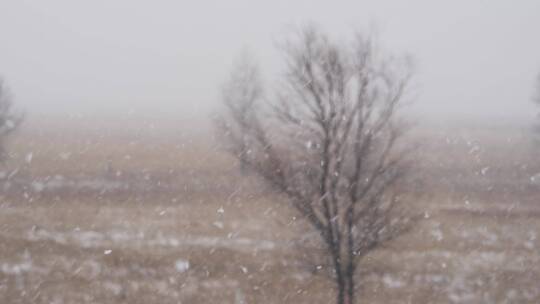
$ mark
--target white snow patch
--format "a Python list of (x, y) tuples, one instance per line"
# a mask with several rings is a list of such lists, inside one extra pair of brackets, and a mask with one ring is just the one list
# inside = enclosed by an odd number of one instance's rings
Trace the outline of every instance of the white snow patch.
[(183, 259), (179, 259), (175, 261), (175, 268), (178, 272), (182, 273), (188, 270), (189, 270), (190, 265), (189, 261)]
[(151, 247), (156, 246), (174, 247), (185, 246), (216, 248), (217, 247), (236, 249), (240, 250), (244, 249), (253, 250), (274, 250), (277, 244), (272, 241), (243, 238), (223, 237), (196, 236), (177, 238), (163, 235), (161, 232), (153, 235), (147, 235), (141, 231), (137, 232), (123, 231), (111, 231), (104, 233), (92, 231), (73, 230), (69, 231), (54, 231), (35, 226), (28, 233), (27, 239), (33, 241), (48, 240), (63, 244), (77, 244), (84, 248), (113, 247), (119, 243), (130, 246), (147, 246)]
[(431, 236), (433, 237), (439, 242), (443, 240), (443, 233), (440, 229), (439, 227), (435, 228), (430, 231)]
[(104, 288), (112, 293), (117, 296), (121, 294), (123, 289), (121, 285), (120, 284), (108, 281), (108, 282), (103, 283)]
[(33, 153), (31, 152), (27, 154), (25, 158), (26, 163), (30, 164), (32, 161), (33, 157)]
[(213, 222), (213, 226), (218, 227), (216, 228), (223, 229), (224, 227), (224, 226), (223, 222), (219, 221), (215, 221), (217, 222)]
[(28, 261), (24, 261), (20, 263), (8, 264), (10, 263), (2, 263), (0, 270), (3, 273), (9, 275), (19, 275), (23, 273), (28, 272), (32, 269), (32, 263), (29, 259)]
[(382, 280), (386, 287), (394, 289), (395, 288), (400, 288), (406, 285), (405, 284), (401, 279), (393, 278), (393, 277), (389, 275), (384, 275), (382, 279)]

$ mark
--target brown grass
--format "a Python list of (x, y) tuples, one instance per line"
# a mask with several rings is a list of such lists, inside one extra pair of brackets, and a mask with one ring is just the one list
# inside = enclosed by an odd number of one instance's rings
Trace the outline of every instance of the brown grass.
[[(3, 192), (0, 208), (0, 303), (333, 303), (334, 295), (326, 261), (319, 256), (320, 249), (300, 243), (312, 230), (288, 208), (285, 200), (262, 186), (253, 176), (240, 176), (232, 159), (221, 151), (217, 142), (205, 128), (193, 130), (180, 123), (155, 123), (150, 131), (147, 124), (105, 122), (99, 127), (88, 121), (65, 121), (49, 122), (44, 120), (30, 123), (11, 143), (12, 158), (5, 171), (19, 168), (18, 179), (29, 181), (60, 175), (67, 179), (99, 176), (125, 182), (145, 180), (156, 188), (104, 192), (88, 190), (37, 191), (22, 187)], [(363, 303), (540, 303), (540, 255), (539, 186), (530, 182), (530, 176), (540, 172), (525, 131), (518, 129), (447, 129), (417, 130), (412, 139), (423, 143), (411, 180), (402, 186), (406, 199), (406, 208), (425, 217), (411, 232), (369, 255), (363, 262), (358, 275), (361, 280), (358, 294)], [(176, 269), (176, 264), (188, 261), (190, 267), (184, 271)], [(33, 160), (27, 161), (30, 152)]]

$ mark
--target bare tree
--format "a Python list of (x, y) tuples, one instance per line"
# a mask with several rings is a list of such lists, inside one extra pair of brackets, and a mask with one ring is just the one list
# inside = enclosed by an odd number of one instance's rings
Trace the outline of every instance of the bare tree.
[(20, 123), (22, 119), (22, 115), (15, 114), (12, 108), (12, 103), (10, 94), (7, 89), (2, 80), (0, 78), (0, 161), (4, 161), (6, 157), (5, 142), (7, 137), (17, 128)]
[(533, 101), (538, 104), (540, 105), (540, 73), (539, 73), (536, 78), (536, 81), (533, 96)]
[(242, 173), (246, 172), (248, 154), (250, 153), (250, 139), (248, 129), (255, 123), (256, 113), (259, 107), (258, 103), (262, 97), (262, 87), (261, 80), (258, 68), (247, 51), (244, 51), (234, 64), (233, 69), (229, 78), (222, 89), (222, 97), (228, 116), (232, 119), (226, 120), (219, 118), (217, 122), (219, 130), (229, 130), (228, 134), (231, 140), (229, 143), (234, 143), (234, 145), (229, 147), (236, 155), (240, 163), (240, 168)]
[[(539, 73), (536, 78), (535, 80), (532, 97), (532, 101), (538, 105), (540, 105), (540, 73)], [(533, 130), (533, 134), (535, 137), (535, 141), (536, 143), (540, 142), (540, 138), (538, 136), (540, 133), (540, 122), (539, 124), (540, 116), (540, 112), (535, 115), (537, 116), (537, 120), (532, 129)]]
[[(353, 43), (343, 44), (337, 43), (313, 27), (306, 27), (284, 45), (286, 72), (277, 92), (276, 102), (269, 102), (270, 108), (267, 113), (251, 112), (247, 121), (233, 111), (227, 116), (228, 125), (242, 125), (241, 129), (228, 128), (226, 132), (233, 153), (268, 184), (285, 195), (290, 204), (302, 215), (321, 236), (333, 268), (332, 274), (337, 286), (337, 304), (352, 304), (355, 300), (355, 274), (360, 261), (367, 253), (400, 234), (412, 222), (394, 213), (399, 197), (394, 189), (397, 181), (404, 175), (406, 167), (403, 150), (397, 146), (404, 130), (396, 119), (396, 113), (410, 78), (410, 67), (401, 60), (381, 56), (370, 39), (358, 34)], [(230, 96), (245, 96), (244, 92), (250, 92), (258, 79), (248, 77), (233, 88), (239, 92)], [(247, 148), (249, 155), (241, 156)]]

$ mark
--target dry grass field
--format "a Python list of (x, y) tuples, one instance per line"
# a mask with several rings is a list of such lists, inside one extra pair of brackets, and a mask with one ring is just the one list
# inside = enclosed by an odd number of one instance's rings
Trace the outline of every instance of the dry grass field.
[[(202, 125), (147, 120), (111, 122), (74, 118), (57, 121), (42, 119), (29, 121), (10, 143), (11, 160), (0, 171), (0, 303), (236, 303), (332, 303), (335, 297), (326, 262), (318, 257), (318, 247), (302, 240), (316, 238), (309, 227), (289, 208), (283, 198), (262, 186), (253, 176), (240, 176), (234, 160), (221, 151), (216, 139)], [(370, 254), (362, 263), (360, 269), (359, 303), (540, 303), (540, 174), (540, 165), (527, 129), (515, 126), (475, 127), (417, 126), (411, 139), (420, 144), (412, 177), (403, 187), (407, 210), (422, 215), (422, 219), (412, 231)]]

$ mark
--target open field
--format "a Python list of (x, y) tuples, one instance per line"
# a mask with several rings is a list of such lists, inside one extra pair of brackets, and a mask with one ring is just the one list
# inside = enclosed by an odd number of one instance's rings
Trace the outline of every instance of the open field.
[[(141, 122), (102, 122), (98, 128), (90, 121), (75, 119), (55, 122), (44, 120), (29, 123), (11, 142), (12, 159), (2, 170), (0, 210), (0, 303), (333, 303), (334, 293), (326, 261), (320, 258), (316, 235), (287, 205), (283, 198), (262, 186), (253, 176), (239, 176), (235, 162), (220, 150), (215, 138), (203, 127), (186, 128), (184, 124)], [(412, 231), (369, 255), (360, 266), (359, 303), (540, 303), (540, 164), (526, 129), (514, 126), (478, 127), (418, 126), (411, 140), (420, 143), (412, 178), (402, 185), (406, 209), (422, 215), (422, 220)]]

